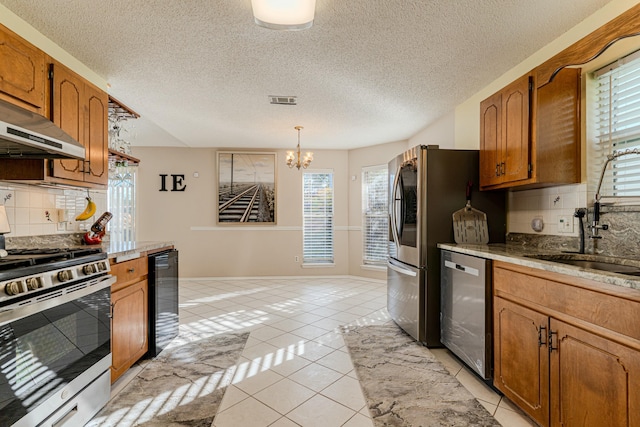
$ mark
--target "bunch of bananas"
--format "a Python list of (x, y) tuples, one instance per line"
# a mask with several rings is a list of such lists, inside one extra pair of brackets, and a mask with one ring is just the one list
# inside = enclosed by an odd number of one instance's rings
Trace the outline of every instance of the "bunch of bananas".
[(95, 214), (97, 207), (90, 197), (86, 197), (87, 202), (87, 206), (86, 206), (84, 211), (78, 215), (75, 219), (77, 221), (82, 221), (86, 220), (90, 218)]

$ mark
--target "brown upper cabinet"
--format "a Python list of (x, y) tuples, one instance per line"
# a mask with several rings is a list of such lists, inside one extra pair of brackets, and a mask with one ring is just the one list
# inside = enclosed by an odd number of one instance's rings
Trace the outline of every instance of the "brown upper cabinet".
[(73, 72), (59, 63), (51, 61), (49, 74), (50, 82), (51, 120), (83, 145), (86, 152), (84, 161), (54, 159), (51, 172), (53, 177), (98, 184), (108, 184), (108, 96), (106, 92), (101, 91)]
[(618, 41), (640, 35), (640, 3), (541, 64), (525, 76), (517, 80), (482, 102), (480, 112), (480, 188), (484, 190), (504, 188), (515, 188), (524, 189), (581, 182), (581, 71), (579, 67), (597, 58)]
[(0, 180), (15, 180), (64, 184), (76, 186), (104, 188), (108, 183), (108, 94), (5, 28), (0, 25), (0, 98), (47, 117), (85, 147), (85, 161), (52, 159), (0, 159)]
[(13, 33), (5, 27), (0, 24), (0, 98), (42, 115), (46, 115), (45, 88), (46, 73), (45, 62), (45, 54), (41, 51)]
[(531, 77), (527, 75), (517, 80), (481, 103), (481, 119), (480, 164), (481, 186), (499, 186), (505, 183), (511, 183), (529, 179), (530, 129), (529, 111), (530, 107)]
[(525, 188), (580, 182), (580, 69), (563, 69), (552, 82), (538, 89), (535, 79), (535, 70), (515, 81), (482, 102), (480, 108), (480, 186), (482, 190), (521, 186)]

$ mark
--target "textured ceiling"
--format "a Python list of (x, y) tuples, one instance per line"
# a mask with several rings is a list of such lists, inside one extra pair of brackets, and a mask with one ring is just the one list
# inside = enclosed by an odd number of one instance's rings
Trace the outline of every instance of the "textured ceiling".
[[(608, 2), (599, 0), (317, 0), (315, 23), (311, 29), (298, 32), (281, 32), (258, 27), (253, 22), (250, 0), (136, 0), (0, 0), (4, 5), (108, 81), (112, 95), (144, 116), (138, 121), (134, 145), (170, 145), (200, 147), (292, 148), (296, 140), (295, 125), (305, 126), (301, 138), (303, 149), (346, 149), (408, 139)], [(298, 95), (297, 106), (269, 105), (268, 95)]]

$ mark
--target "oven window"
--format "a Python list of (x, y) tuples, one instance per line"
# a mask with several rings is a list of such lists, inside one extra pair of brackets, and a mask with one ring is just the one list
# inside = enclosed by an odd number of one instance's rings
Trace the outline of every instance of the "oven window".
[(110, 289), (106, 288), (75, 300), (24, 318), (0, 327), (0, 425), (11, 425), (44, 400), (73, 380), (88, 368), (110, 353)]

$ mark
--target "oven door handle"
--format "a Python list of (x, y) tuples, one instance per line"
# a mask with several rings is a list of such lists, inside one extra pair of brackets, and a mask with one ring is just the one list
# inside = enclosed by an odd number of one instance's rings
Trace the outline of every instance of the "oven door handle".
[[(50, 292), (57, 295), (46, 299), (42, 298), (51, 294), (45, 294), (33, 298), (33, 302), (25, 304), (24, 302), (6, 307), (6, 310), (0, 312), (0, 327), (29, 316), (91, 294), (111, 286), (116, 282), (116, 277), (111, 275), (108, 275), (99, 277), (99, 281), (82, 288), (68, 292), (64, 290), (74, 289), (73, 285), (60, 290)], [(93, 280), (88, 282), (90, 284)]]

